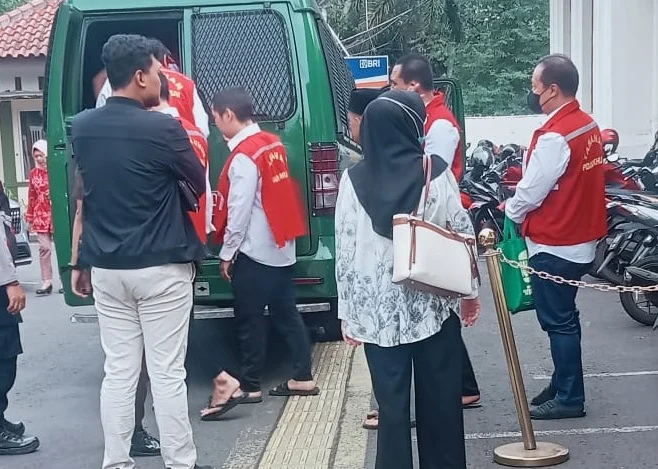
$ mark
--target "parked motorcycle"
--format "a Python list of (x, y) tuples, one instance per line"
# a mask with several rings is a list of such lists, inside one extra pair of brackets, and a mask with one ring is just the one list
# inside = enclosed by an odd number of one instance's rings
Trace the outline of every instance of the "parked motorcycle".
[[(620, 293), (620, 301), (626, 313), (632, 318), (641, 324), (653, 326), (654, 331), (658, 326), (658, 292), (646, 292), (642, 293), (626, 292)], [(624, 285), (629, 286), (649, 286), (658, 284), (658, 255), (651, 255), (640, 259), (633, 263), (625, 269), (624, 280)]]

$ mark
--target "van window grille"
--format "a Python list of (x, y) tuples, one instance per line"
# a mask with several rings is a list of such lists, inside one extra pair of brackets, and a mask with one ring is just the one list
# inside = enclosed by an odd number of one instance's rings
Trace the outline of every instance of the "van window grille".
[(251, 11), (202, 13), (192, 15), (192, 39), (194, 74), (200, 96), (205, 103), (210, 103), (215, 93), (229, 87), (244, 87), (253, 96), (255, 120), (275, 122), (288, 120), (294, 114), (296, 101), (295, 87), (292, 69), (290, 44), (285, 24), (281, 16), (277, 12), (266, 9)]
[(343, 135), (350, 136), (348, 116), (348, 109), (351, 91), (355, 86), (354, 78), (345, 60), (344, 53), (335, 40), (326, 24), (320, 20), (318, 24), (323, 49), (328, 68), (334, 103), (338, 133)]

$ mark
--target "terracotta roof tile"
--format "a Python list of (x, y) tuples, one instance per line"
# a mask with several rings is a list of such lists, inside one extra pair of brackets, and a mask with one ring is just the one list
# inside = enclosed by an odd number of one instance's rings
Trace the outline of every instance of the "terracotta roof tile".
[(40, 57), (47, 54), (48, 42), (51, 28), (57, 8), (62, 0), (33, 0), (5, 14), (0, 16), (0, 58)]

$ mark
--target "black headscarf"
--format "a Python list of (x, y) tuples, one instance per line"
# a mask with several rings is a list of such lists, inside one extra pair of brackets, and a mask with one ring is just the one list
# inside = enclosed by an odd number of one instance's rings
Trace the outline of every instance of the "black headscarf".
[(378, 97), (384, 92), (380, 89), (361, 88), (363, 89), (353, 89), (350, 95), (350, 100), (348, 108), (349, 111), (357, 115), (362, 116), (368, 104)]
[[(388, 91), (369, 104), (365, 111), (361, 128), (361, 142), (364, 159), (348, 171), (359, 201), (371, 218), (373, 229), (379, 235), (392, 239), (392, 216), (401, 213), (412, 213), (418, 205), (425, 180), (423, 168), (423, 153), (424, 123), (426, 116), (424, 103), (417, 93), (404, 91)], [(446, 169), (446, 164), (439, 156), (432, 155), (432, 178), (436, 177)]]

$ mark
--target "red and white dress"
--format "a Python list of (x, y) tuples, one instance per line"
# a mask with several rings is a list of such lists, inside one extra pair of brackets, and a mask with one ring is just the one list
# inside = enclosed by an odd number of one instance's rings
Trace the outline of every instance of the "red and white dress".
[(30, 171), (29, 176), (28, 205), (26, 215), (26, 220), (31, 226), (31, 230), (36, 233), (53, 234), (52, 216), (48, 174), (48, 170), (36, 167)]

